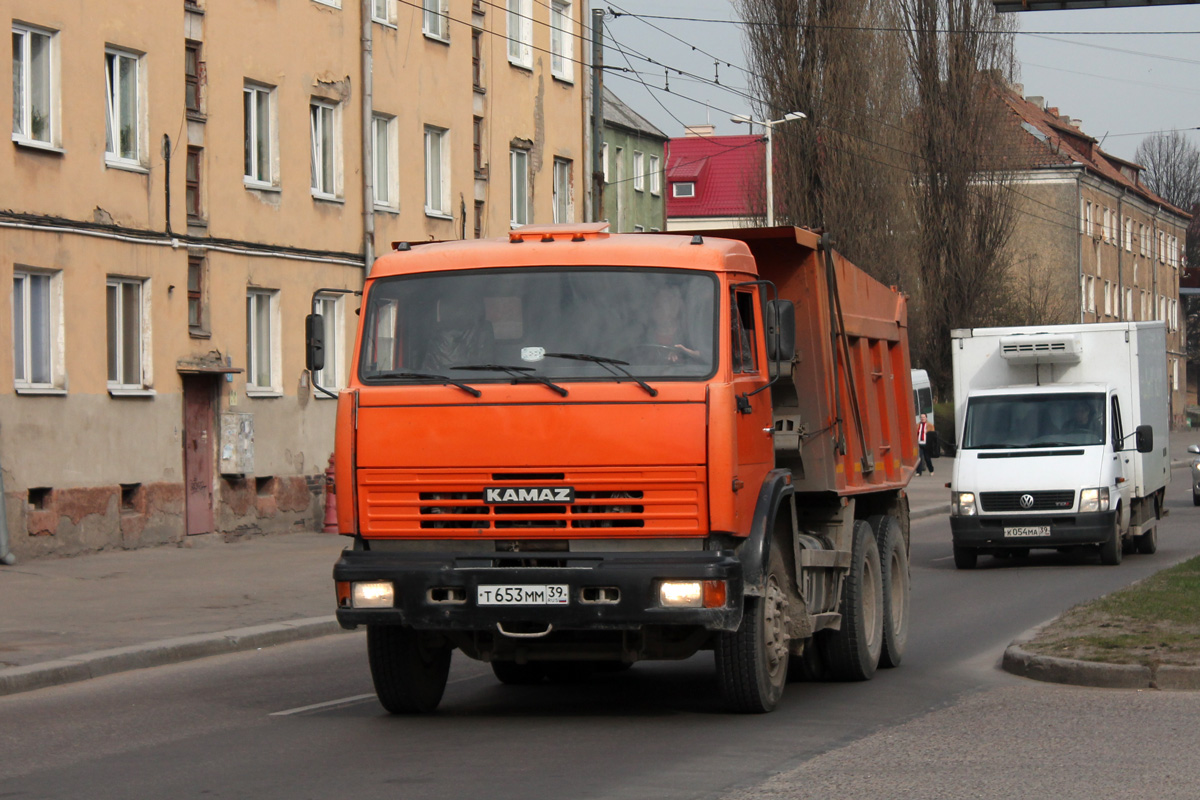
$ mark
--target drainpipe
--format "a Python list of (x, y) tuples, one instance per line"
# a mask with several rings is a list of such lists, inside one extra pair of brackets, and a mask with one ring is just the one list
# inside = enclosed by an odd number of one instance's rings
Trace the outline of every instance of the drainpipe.
[(9, 565), (15, 564), (16, 560), (15, 555), (9, 550), (9, 534), (7, 522), (5, 497), (3, 479), (3, 471), (0, 467), (0, 564)]
[(593, 221), (600, 221), (604, 219), (604, 184), (602, 160), (603, 142), (603, 27), (604, 13), (603, 9), (592, 9), (592, 126), (591, 130), (592, 148), (593, 203), (592, 212)]
[(374, 259), (375, 216), (374, 211), (373, 121), (373, 55), (372, 0), (361, 0), (361, 21), (362, 123), (363, 229), (364, 278), (370, 274)]
[[(1085, 238), (1090, 240), (1091, 232), (1090, 227), (1085, 233), (1076, 237), (1077, 275), (1076, 283), (1080, 288), (1080, 303), (1076, 306), (1080, 309), (1080, 323), (1084, 323), (1083, 314), (1083, 280), (1082, 249)], [(1086, 221), (1086, 215), (1083, 215), (1082, 183), (1086, 173), (1081, 167), (1076, 183), (1077, 195), (1076, 207), (1080, 209), (1081, 214)]]
[(1124, 197), (1127, 190), (1123, 189), (1121, 195), (1117, 197), (1117, 230), (1118, 234), (1117, 238), (1118, 256), (1118, 282), (1123, 281), (1123, 262), (1124, 244), (1123, 239), (1124, 233), (1123, 216), (1122, 214)]

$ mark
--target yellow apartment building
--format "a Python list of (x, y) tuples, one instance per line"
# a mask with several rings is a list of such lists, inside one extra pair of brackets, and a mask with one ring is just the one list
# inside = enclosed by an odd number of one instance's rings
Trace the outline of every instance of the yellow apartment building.
[[(312, 385), (345, 386), (363, 272), (392, 242), (499, 236), (522, 224), (580, 220), (587, 212), (589, 71), (582, 62), (588, 10), (584, 0), (120, 0), (102, 5), (84, 0), (0, 0), (12, 31), (12, 81), (0, 81), (0, 107), (13, 108), (12, 145), (0, 158), (0, 281), (12, 288), (0, 327), (0, 475), (8, 542), (0, 538), (0, 559), (184, 541), (187, 536), (321, 529), (325, 472), (332, 449), (335, 402)], [(304, 369), (304, 321), (315, 295), (331, 338), (325, 369), (313, 376)]]

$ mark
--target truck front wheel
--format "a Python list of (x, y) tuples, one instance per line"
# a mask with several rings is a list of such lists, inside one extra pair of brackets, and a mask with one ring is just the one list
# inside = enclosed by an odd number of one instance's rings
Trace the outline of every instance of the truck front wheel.
[(860, 681), (872, 678), (879, 663), (883, 638), (883, 592), (880, 556), (875, 536), (867, 522), (858, 519), (854, 524), (851, 568), (844, 579), (839, 609), (842, 615), (840, 630), (823, 632), (818, 638), (822, 647), (822, 655), (832, 679), (844, 681)]
[(975, 549), (954, 545), (953, 548), (953, 557), (956, 568), (962, 570), (969, 570), (975, 568), (978, 560), (978, 553)]
[(403, 626), (367, 625), (368, 658), (373, 681), (379, 701), (388, 712), (394, 714), (429, 713), (437, 707), (444, 693), (451, 660), (451, 648), (435, 635), (425, 634)]
[(715, 650), (715, 662), (723, 697), (731, 708), (740, 713), (763, 713), (771, 711), (778, 705), (787, 681), (789, 656), (788, 629), (788, 576), (778, 545), (771, 545), (764, 591), (762, 597), (746, 596), (742, 622), (736, 632), (719, 634)]
[(1124, 548), (1120, 527), (1120, 509), (1114, 517), (1112, 528), (1108, 539), (1099, 546), (1100, 561), (1104, 565), (1114, 566), (1122, 563)]

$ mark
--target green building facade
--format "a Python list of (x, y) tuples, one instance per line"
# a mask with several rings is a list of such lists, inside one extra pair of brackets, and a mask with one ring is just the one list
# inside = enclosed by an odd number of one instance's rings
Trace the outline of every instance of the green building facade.
[(666, 230), (665, 173), (665, 148), (668, 136), (627, 106), (606, 87), (603, 91), (603, 129), (602, 166), (605, 182), (603, 200), (604, 216), (613, 232), (656, 231)]

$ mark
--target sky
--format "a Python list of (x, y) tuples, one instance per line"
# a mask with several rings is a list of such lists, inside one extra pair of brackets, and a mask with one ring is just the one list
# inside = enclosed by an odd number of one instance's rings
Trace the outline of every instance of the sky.
[[(1082, 121), (1082, 130), (1101, 141), (1103, 150), (1130, 160), (1147, 132), (1188, 128), (1186, 135), (1200, 147), (1200, 4), (1174, 6), (1017, 13), (1020, 33), (1016, 38), (1019, 75), (1026, 96), (1041, 96), (1061, 113)], [(682, 136), (684, 125), (713, 123), (719, 135), (748, 133), (746, 126), (731, 123), (730, 115), (750, 113), (743, 42), (738, 25), (618, 15), (605, 18), (605, 67), (634, 67), (639, 74), (606, 70), (606, 87), (669, 136)], [(736, 21), (736, 6), (731, 0), (594, 0), (593, 7), (631, 14)], [(612, 45), (653, 59), (657, 64), (621, 55)], [(670, 74), (664, 87), (664, 65), (695, 77)], [(1110, 32), (1103, 35), (1078, 35), (1082, 32)]]

